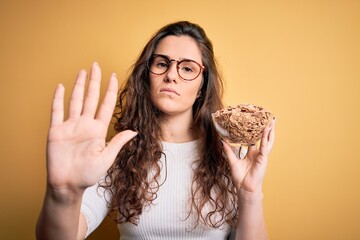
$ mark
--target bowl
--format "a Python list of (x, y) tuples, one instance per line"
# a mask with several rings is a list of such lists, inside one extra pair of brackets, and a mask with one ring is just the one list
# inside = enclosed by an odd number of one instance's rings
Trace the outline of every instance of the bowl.
[(240, 104), (235, 106), (229, 106), (223, 109), (219, 110), (212, 114), (212, 119), (217, 132), (220, 136), (222, 138), (228, 142), (238, 156), (242, 155), (241, 154), (240, 148), (247, 149), (247, 147), (254, 145), (261, 139), (264, 129), (271, 124), (273, 117), (271, 113), (262, 107), (257, 105), (251, 104)]

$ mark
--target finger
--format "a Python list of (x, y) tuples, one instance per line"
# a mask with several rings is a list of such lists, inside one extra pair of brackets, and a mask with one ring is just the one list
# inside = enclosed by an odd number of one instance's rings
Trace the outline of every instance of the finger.
[(97, 119), (98, 119), (104, 123), (105, 125), (109, 125), (109, 124), (111, 120), (114, 109), (116, 104), (118, 87), (118, 81), (115, 73), (113, 73), (108, 84), (108, 87), (105, 95), (97, 115)]
[(56, 89), (54, 95), (53, 101), (52, 103), (51, 122), (51, 126), (55, 126), (62, 123), (64, 118), (64, 94), (65, 90), (63, 85), (61, 84), (59, 84)]
[(268, 127), (265, 128), (261, 139), (260, 146), (260, 151), (261, 153), (265, 153), (265, 151), (267, 147), (268, 140), (268, 136), (270, 129), (269, 125)]
[(97, 107), (99, 99), (100, 92), (101, 74), (101, 70), (99, 66), (96, 62), (94, 62), (91, 69), (90, 78), (88, 89), (85, 100), (83, 111), (83, 115), (94, 117)]
[(137, 135), (137, 132), (135, 132), (130, 130), (126, 130), (121, 132), (114, 136), (108, 144), (104, 151), (104, 157), (105, 165), (109, 168), (115, 159), (117, 155), (123, 146), (130, 140)]
[(269, 150), (271, 150), (274, 144), (275, 140), (275, 131), (276, 119), (274, 118), (273, 122), (272, 120), (271, 128), (269, 133), (268, 142), (268, 146)]
[(86, 72), (85, 70), (81, 70), (78, 74), (75, 83), (70, 100), (69, 107), (69, 116), (70, 118), (74, 118), (79, 117), (83, 106), (83, 98), (85, 85), (86, 79)]
[(226, 141), (221, 140), (222, 144), (223, 142), (224, 151), (227, 157), (228, 161), (230, 165), (233, 165), (238, 159), (234, 152), (230, 146)]
[(248, 152), (253, 151), (257, 149), (257, 145), (255, 144), (253, 144), (248, 147)]
[(260, 153), (263, 155), (267, 155), (269, 151), (268, 146), (269, 139), (269, 135), (271, 128), (272, 125), (268, 126), (264, 129), (264, 131), (261, 139), (260, 148)]

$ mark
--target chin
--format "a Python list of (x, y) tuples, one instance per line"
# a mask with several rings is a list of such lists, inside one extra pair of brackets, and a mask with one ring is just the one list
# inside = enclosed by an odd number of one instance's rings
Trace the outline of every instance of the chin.
[(179, 104), (179, 101), (175, 101), (171, 99), (161, 99), (161, 100), (153, 102), (154, 106), (163, 114), (165, 115), (172, 116), (181, 114), (188, 113), (192, 114), (192, 105), (189, 103), (188, 105), (183, 103)]
[(163, 115), (173, 116), (178, 114), (181, 112), (175, 109), (163, 108), (158, 108), (159, 110), (162, 114)]
[(164, 112), (164, 113), (176, 111), (178, 109), (179, 109), (178, 103), (177, 103), (170, 99), (161, 99), (161, 100), (153, 102), (154, 106), (162, 112)]
[(177, 106), (167, 104), (167, 105), (162, 104), (160, 105), (155, 105), (158, 110), (164, 115), (173, 116), (181, 113), (187, 111), (183, 109), (182, 109)]

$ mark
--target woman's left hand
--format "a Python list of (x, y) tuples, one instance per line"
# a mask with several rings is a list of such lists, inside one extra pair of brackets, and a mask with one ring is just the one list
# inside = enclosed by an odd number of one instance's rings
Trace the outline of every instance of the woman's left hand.
[(222, 140), (227, 158), (230, 165), (232, 177), (235, 185), (238, 190), (242, 189), (248, 192), (257, 193), (261, 193), (264, 178), (267, 166), (269, 154), (273, 146), (275, 138), (275, 118), (270, 125), (264, 130), (261, 140), (259, 149), (256, 145), (248, 147), (248, 151), (244, 159), (240, 159), (236, 156), (234, 152), (224, 139)]

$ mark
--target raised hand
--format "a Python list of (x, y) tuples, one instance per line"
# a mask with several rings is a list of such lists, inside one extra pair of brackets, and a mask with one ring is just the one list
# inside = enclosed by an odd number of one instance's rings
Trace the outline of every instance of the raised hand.
[(105, 96), (98, 110), (99, 97), (101, 77), (101, 70), (97, 63), (94, 63), (91, 70), (90, 79), (87, 93), (84, 100), (85, 87), (87, 75), (85, 70), (81, 70), (78, 75), (71, 95), (68, 118), (64, 121), (64, 87), (60, 84), (56, 89), (52, 105), (51, 124), (48, 136), (47, 151), (47, 161), (48, 183), (49, 187), (59, 190), (81, 190), (96, 183), (104, 175), (115, 159), (117, 154), (125, 143), (135, 136), (138, 133), (128, 130), (124, 131), (118, 134), (106, 145), (105, 139), (117, 98), (118, 83), (115, 73), (111, 76)]
[(268, 157), (271, 150), (273, 146), (275, 138), (275, 120), (273, 120), (270, 126), (265, 129), (263, 133), (259, 149), (255, 145), (249, 147), (246, 155), (244, 159), (239, 159), (235, 154), (229, 145), (223, 140), (224, 149), (228, 160), (230, 165), (232, 177), (235, 184), (238, 190), (244, 190), (248, 192), (261, 193), (264, 178), (268, 162)]

